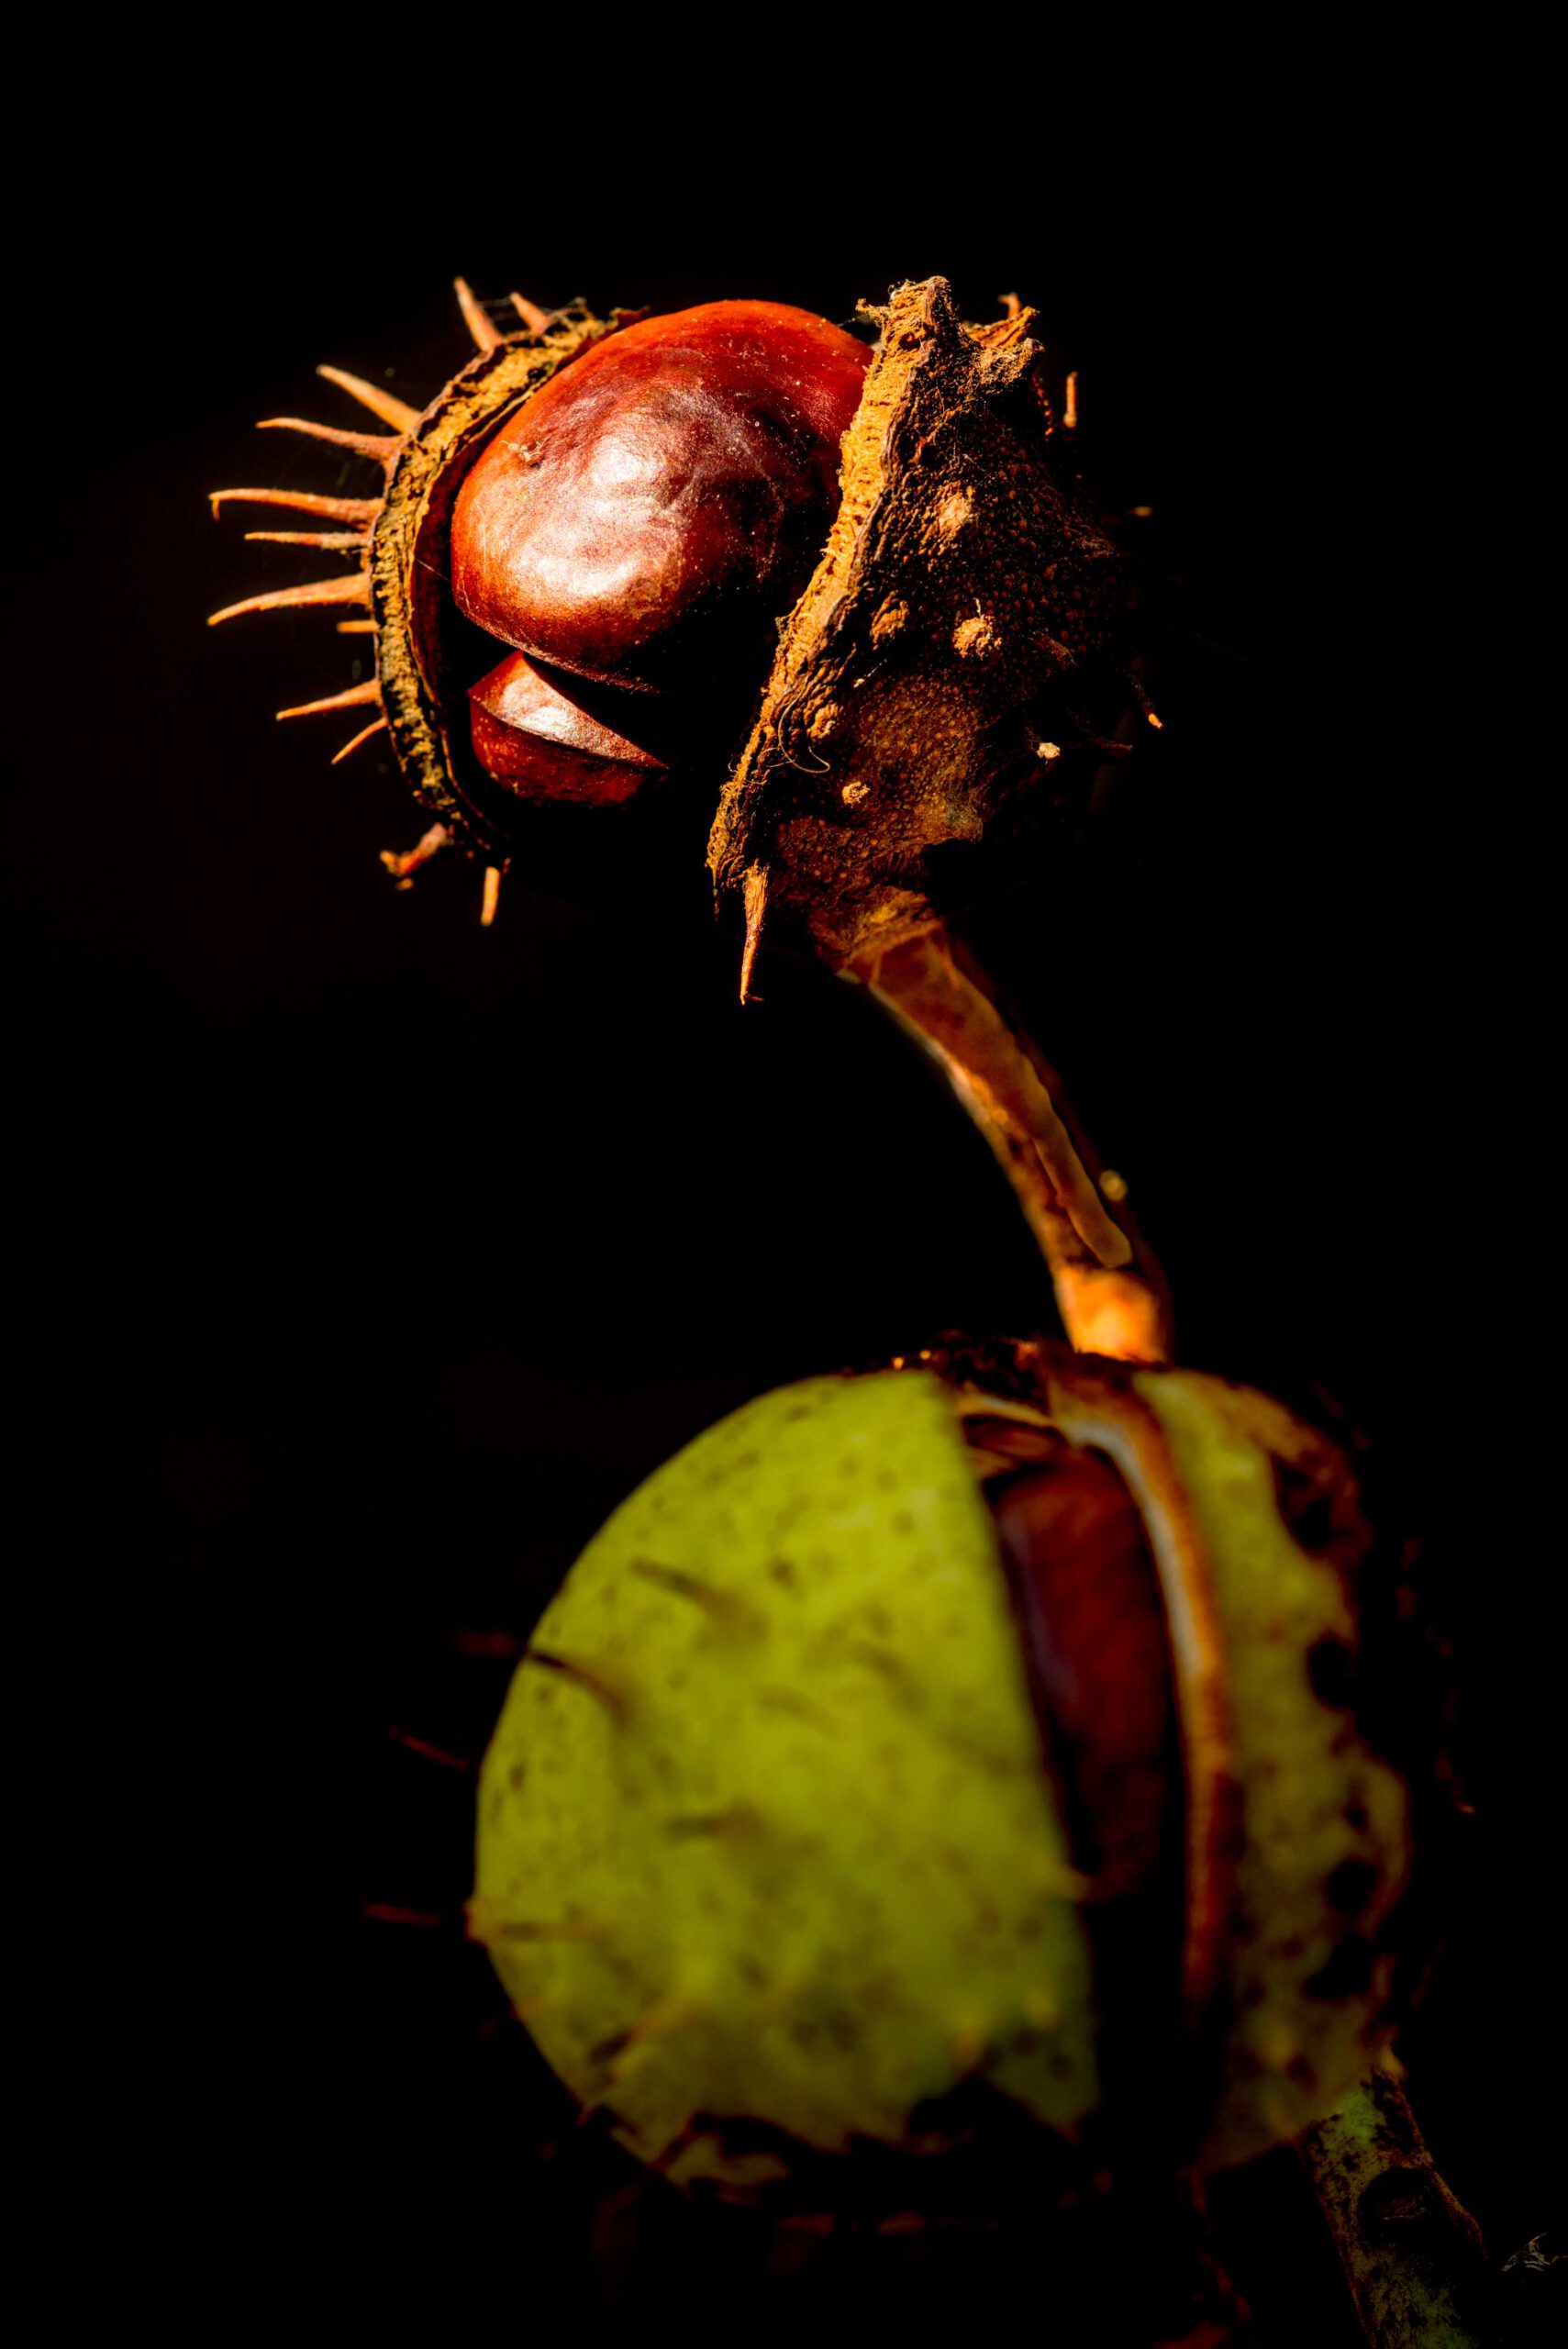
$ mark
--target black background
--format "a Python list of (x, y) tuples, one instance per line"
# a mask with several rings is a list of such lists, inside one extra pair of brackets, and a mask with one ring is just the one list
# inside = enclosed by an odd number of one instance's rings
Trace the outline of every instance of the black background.
[[(602, 2215), (613, 2155), (535, 2156), (562, 2116), (461, 1932), (471, 1781), (389, 1734), (477, 1753), (508, 1671), (459, 1634), (523, 1631), (580, 1543), (638, 1478), (728, 1407), (789, 1377), (969, 1330), (1046, 1324), (1050, 1300), (991, 1160), (919, 1062), (849, 989), (784, 960), (740, 1010), (734, 936), (691, 901), (608, 914), (509, 885), (490, 933), (465, 866), (395, 894), (376, 860), (421, 827), (380, 750), (328, 766), (350, 721), (274, 728), (271, 711), (346, 684), (353, 650), (324, 616), (271, 615), (208, 634), (207, 610), (320, 565), (210, 521), (204, 492), (234, 482), (364, 487), (332, 454), (248, 429), (280, 411), (355, 420), (310, 368), (330, 359), (423, 403), (468, 353), (449, 284), (660, 307), (745, 292), (844, 316), (901, 276), (947, 273), (971, 316), (1013, 287), (1039, 305), (1052, 362), (1080, 370), (1084, 460), (1109, 507), (1152, 506), (1145, 551), (1174, 621), (1154, 683), (1165, 718), (1090, 841), (992, 917), (989, 936), (1173, 1277), (1183, 1358), (1299, 1396), (1320, 1383), (1379, 1445), (1460, 1653), (1473, 1823), (1446, 1959), (1407, 2052), (1437, 2155), (1502, 2254), (1551, 2218), (1546, 1801), (1554, 1655), (1538, 1630), (1547, 1566), (1529, 1506), (1542, 1418), (1524, 1350), (1553, 1259), (1527, 1112), (1539, 1061), (1530, 771), (1499, 725), (1465, 533), (1494, 465), (1475, 414), (1497, 362), (1462, 156), (1416, 138), (1409, 83), (1304, 88), (1288, 42), (1175, 100), (1148, 57), (1095, 78), (1003, 53), (898, 80), (817, 54), (720, 72), (689, 28), (676, 55), (549, 51), (517, 25), (432, 51), (377, 37), (95, 56), (90, 95), (56, 62), (35, 89), (51, 173), (17, 220), (9, 764), (16, 1153), (37, 1186), (13, 1230), (14, 1273), (45, 1307), (20, 1360), (40, 1421), (14, 1470), (22, 1638), (27, 1846), (25, 1932), (48, 1980), (27, 2034), (49, 2068), (38, 2165), (68, 2296), (106, 2279), (124, 2308), (210, 2310), (214, 2292), (361, 2307), (505, 2288), (593, 2309), (639, 2267)], [(708, 2288), (751, 2316), (796, 2287), (737, 2280), (704, 2237)], [(377, 1923), (367, 1903), (449, 1920)]]

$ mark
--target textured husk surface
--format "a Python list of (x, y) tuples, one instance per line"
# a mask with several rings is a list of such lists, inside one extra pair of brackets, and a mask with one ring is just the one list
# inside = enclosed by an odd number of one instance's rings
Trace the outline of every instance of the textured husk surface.
[(1353, 2083), (1385, 2036), (1394, 1958), (1385, 1932), (1406, 1879), (1407, 1804), (1401, 1776), (1373, 1748), (1333, 1666), (1356, 1642), (1354, 1574), (1367, 1534), (1344, 1455), (1266, 1397), (1194, 1373), (1138, 1369), (1034, 1344), (803, 1384), (761, 1398), (698, 1439), (626, 1501), (584, 1553), (538, 1628), (484, 1766), (473, 1924), (548, 2059), (631, 2148), (680, 2179), (747, 2195), (823, 2154), (946, 2150), (941, 2115), (967, 2087), (1064, 2141), (1079, 2138), (1099, 2099), (1091, 1948), (1048, 1759), (1041, 1752), (991, 1520), (953, 1408), (960, 1387), (1033, 1400), (1072, 1440), (1106, 1452), (1141, 1508), (1165, 1597), (1194, 1826), (1187, 2009), (1200, 2108), (1181, 2132), (1203, 2166), (1229, 2163), (1300, 2132)]
[(1037, 750), (1023, 718), (1029, 701), (1098, 651), (1122, 597), (1117, 555), (1078, 494), (1051, 423), (1029, 311), (980, 328), (961, 322), (943, 278), (897, 286), (882, 316), (882, 340), (842, 451), (840, 507), (817, 573), (785, 625), (757, 723), (717, 811), (708, 855), (717, 885), (738, 886), (765, 873), (770, 910), (787, 907), (836, 964), (895, 942), (931, 918), (920, 863), (940, 843), (980, 838), (998, 802), (1028, 770)]
[[(770, 909), (800, 918), (817, 946), (838, 965), (895, 942), (932, 918), (921, 864), (943, 842), (980, 840), (997, 806), (1038, 772), (1028, 705), (1099, 651), (1123, 599), (1118, 559), (1075, 486), (1062, 434), (1053, 434), (1030, 310), (982, 328), (961, 322), (945, 279), (897, 286), (879, 317), (881, 340), (841, 455), (841, 505), (816, 573), (786, 621), (751, 735), (720, 797), (708, 851), (718, 886), (766, 874)], [(370, 550), (378, 669), (393, 746), (414, 795), (467, 851), (504, 864), (517, 834), (517, 804), (484, 777), (468, 748), (466, 703), (447, 692), (453, 671), (448, 548), (452, 505), (469, 466), (506, 415), (628, 313), (600, 320), (578, 304), (555, 315), (542, 333), (508, 336), (465, 368), (419, 419), (394, 462)]]
[(468, 749), (466, 697), (460, 692), (449, 706), (446, 632), (451, 626), (449, 547), (451, 508), (468, 468), (508, 413), (538, 391), (550, 377), (615, 326), (575, 304), (555, 315), (542, 332), (508, 336), (480, 355), (442, 391), (409, 433), (391, 469), (371, 545), (370, 574), (378, 677), (394, 750), (417, 800), (444, 822), (457, 845), (496, 863), (506, 862), (508, 800), (485, 780)]
[(1352, 1703), (1359, 1629), (1355, 1578), (1372, 1541), (1345, 1455), (1270, 1397), (1201, 1373), (1138, 1371), (1133, 1386), (1155, 1414), (1205, 1542), (1224, 1643), (1240, 1805), (1227, 1992), (1230, 2019), (1214, 2118), (1199, 2156), (1212, 2165), (1235, 2161), (1298, 2132), (1330, 2109), (1363, 2074), (1387, 2035), (1398, 1951), (1391, 1930), (1408, 1872), (1408, 1794), (1399, 1772), (1373, 1747)]
[(1063, 1829), (1046, 1772), (992, 1526), (947, 1389), (935, 1376), (894, 1373), (810, 1380), (758, 1399), (698, 1438), (622, 1505), (576, 1564), (539, 1626), (483, 1768), (472, 1923), (545, 2054), (584, 2105), (604, 2110), (624, 2143), (675, 2177), (744, 2195), (817, 2156), (862, 2149), (940, 2154), (954, 2092), (979, 2083), (1008, 2111), (1068, 2134), (1097, 2100), (1087, 1944)]
[[(1357, 1716), (1358, 1576), (1373, 1542), (1349, 1462), (1340, 1448), (1260, 1392), (1188, 1370), (1083, 1364), (1070, 1358), (1052, 1366), (1047, 1385), (1066, 1431), (1110, 1451), (1143, 1508), (1166, 1596), (1187, 1761), (1189, 1805), (1207, 1779), (1206, 1816), (1190, 1854), (1189, 1932), (1216, 2061), (1210, 2120), (1195, 2149), (1200, 2167), (1229, 2165), (1299, 2133), (1355, 2084), (1389, 2035), (1398, 1951), (1396, 1921), (1410, 1867), (1407, 1784)], [(1195, 1905), (1195, 1882), (1207, 1865), (1207, 1891)]]

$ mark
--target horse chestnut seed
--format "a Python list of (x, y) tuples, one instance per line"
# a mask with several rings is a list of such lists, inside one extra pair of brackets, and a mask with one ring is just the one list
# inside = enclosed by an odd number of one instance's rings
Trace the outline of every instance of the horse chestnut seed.
[(571, 680), (553, 681), (521, 653), (514, 651), (469, 689), (472, 734), (475, 752), (487, 772), (522, 797), (608, 805), (628, 799), (653, 776), (667, 772), (662, 762), (597, 718), (565, 688)]
[[(272, 418), (383, 469), (379, 495), (274, 486), (221, 491), (214, 500), (301, 511), (310, 529), (252, 534), (353, 556), (351, 570), (240, 599), (212, 618), (271, 609), (354, 607), (339, 628), (373, 640), (373, 673), (279, 716), (372, 711), (338, 756), (384, 737), (441, 842), (486, 861), (485, 918), (519, 850), (537, 882), (602, 889), (695, 849), (695, 822), (708, 817), (711, 877), (745, 906), (744, 994), (766, 919), (800, 928), (835, 968), (857, 971), (928, 930), (956, 884), (951, 845), (983, 841), (995, 817), (1040, 779), (1043, 746), (1095, 747), (1111, 701), (1127, 695), (1124, 570), (1077, 478), (1070, 433), (1057, 431), (1034, 312), (1009, 297), (1003, 317), (965, 323), (944, 279), (898, 284), (857, 335), (790, 305), (738, 299), (644, 318), (519, 305), (523, 330), (507, 333), (460, 286), (477, 355), (422, 409), (369, 380), (325, 369), (384, 429)], [(401, 881), (431, 853), (432, 826), (417, 858), (387, 858)]]
[[(486, 634), (559, 671), (627, 689), (630, 729), (632, 696), (671, 695), (692, 738), (706, 739), (752, 704), (772, 659), (774, 625), (795, 602), (817, 562), (839, 503), (839, 444), (857, 408), (871, 355), (866, 346), (829, 322), (783, 304), (727, 300), (640, 321), (585, 348), (520, 406), (474, 462), (457, 496), (451, 526), (451, 586), (460, 611)], [(487, 773), (517, 788), (519, 762), (537, 786), (541, 754), (511, 752), (498, 727), (546, 740), (528, 711), (503, 714), (481, 694), (473, 746)], [(566, 770), (565, 796), (582, 796)]]
[(738, 2197), (831, 2169), (846, 2155), (937, 2157), (995, 2128), (1014, 2147), (1022, 2127), (1063, 2181), (1160, 2143), (1173, 2162), (1230, 2163), (1299, 2132), (1356, 2082), (1388, 2033), (1407, 1858), (1408, 1786), (1322, 1657), (1357, 1653), (1356, 1567), (1371, 1539), (1344, 1455), (1269, 1398), (1198, 1374), (1096, 1362), (1040, 1343), (799, 1384), (759, 1399), (699, 1438), (627, 1500), (579, 1559), (535, 1631), (483, 1769), (472, 1923), (547, 2059), (628, 2146), (673, 2177)]

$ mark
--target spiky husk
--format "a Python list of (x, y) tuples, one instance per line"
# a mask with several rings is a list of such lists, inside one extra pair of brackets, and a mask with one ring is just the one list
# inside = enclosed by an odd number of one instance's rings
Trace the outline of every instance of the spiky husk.
[[(888, 1375), (811, 1380), (760, 1399), (699, 1438), (627, 1500), (580, 1559), (539, 1627), (484, 1767), (473, 1924), (543, 2052), (584, 2103), (607, 2108), (625, 2143), (684, 2181), (706, 2176), (740, 2192), (782, 2172), (788, 2143), (840, 2154), (859, 2140), (904, 2146), (918, 2132), (915, 2115), (976, 2075), (1062, 2132), (1096, 2102), (1086, 1942), (986, 1511), (947, 1391), (935, 1377)], [(725, 2125), (768, 2123), (778, 2143), (758, 2152), (753, 2132)]]
[[(628, 2145), (680, 2178), (749, 2192), (807, 2152), (942, 2145), (941, 2104), (974, 2080), (1045, 2128), (1073, 2138), (1098, 2101), (1092, 1952), (989, 1514), (962, 1431), (957, 1385), (920, 1368), (808, 1382), (763, 1397), (702, 1436), (629, 1498), (583, 1555), (537, 1631), (484, 1768), (473, 1925), (543, 2051), (584, 2104), (603, 2108)], [(1231, 2162), (1299, 2131), (1351, 2085), (1384, 2036), (1392, 1954), (1379, 1941), (1405, 1879), (1406, 1790), (1358, 1727), (1330, 1665), (1356, 1639), (1352, 1573), (1363, 1531), (1342, 1456), (1268, 1399), (1192, 1373), (1134, 1370), (1036, 1345), (1016, 1351), (1040, 1407), (1063, 1432), (1112, 1456), (1142, 1511), (1164, 1597), (1186, 1765), (1188, 1915), (1182, 1978), (1193, 2045), (1209, 2049), (1203, 2107), (1181, 2130), (1201, 2165)]]
[(371, 607), (376, 629), (376, 666), (393, 749), (416, 799), (443, 820), (456, 844), (503, 864), (509, 850), (507, 821), (516, 806), (483, 775), (467, 742), (467, 698), (454, 674), (449, 641), (457, 618), (450, 603), (449, 541), (452, 504), (472, 462), (507, 415), (585, 348), (612, 328), (577, 304), (551, 317), (543, 330), (500, 338), (449, 384), (412, 427), (389, 468), (386, 490), (370, 545)]
[(879, 347), (842, 451), (840, 507), (817, 571), (786, 622), (755, 727), (717, 811), (708, 852), (716, 884), (741, 887), (748, 874), (765, 874), (770, 907), (790, 909), (835, 964), (886, 950), (932, 918), (922, 870), (927, 852), (947, 841), (980, 839), (1001, 800), (1035, 764), (1036, 745), (1023, 719), (1028, 704), (1102, 651), (1124, 596), (1118, 556), (1080, 493), (1052, 430), (1029, 309), (983, 328), (961, 322), (946, 279), (898, 285), (882, 312)]
[[(745, 993), (766, 907), (794, 917), (835, 965), (865, 965), (933, 919), (925, 861), (943, 842), (981, 838), (999, 807), (1060, 753), (1033, 732), (1029, 709), (1045, 689), (1073, 681), (1061, 719), (1077, 725), (1072, 696), (1092, 679), (1125, 598), (1117, 556), (1079, 488), (1051, 413), (1029, 309), (980, 327), (960, 322), (945, 279), (896, 286), (876, 318), (881, 340), (841, 455), (841, 507), (807, 589), (784, 619), (771, 679), (756, 678), (756, 720), (713, 819), (708, 857), (716, 885), (739, 888), (746, 907)], [(384, 732), (415, 797), (442, 822), (442, 841), (486, 860), (493, 882), (522, 842), (550, 856), (550, 810), (520, 806), (483, 770), (468, 737), (469, 637), (451, 603), (449, 540), (452, 504), (473, 462), (507, 416), (588, 346), (640, 313), (595, 317), (579, 303), (550, 315), (514, 296), (527, 330), (505, 336), (460, 279), (458, 298), (480, 353), (422, 412), (377, 384), (328, 366), (318, 371), (392, 429), (375, 433), (284, 417), (267, 420), (381, 464), (386, 484), (381, 499), (259, 488), (215, 492), (214, 502), (283, 506), (353, 528), (250, 534), (362, 555), (358, 572), (249, 596), (212, 616), (331, 605), (368, 606), (371, 617), (339, 623), (348, 633), (373, 633), (380, 715), (338, 754)], [(617, 848), (643, 863), (647, 823), (624, 811), (618, 827), (565, 828), (559, 843), (599, 882)], [(688, 819), (704, 811), (682, 799), (673, 828), (684, 856)], [(406, 886), (421, 856), (385, 859)]]

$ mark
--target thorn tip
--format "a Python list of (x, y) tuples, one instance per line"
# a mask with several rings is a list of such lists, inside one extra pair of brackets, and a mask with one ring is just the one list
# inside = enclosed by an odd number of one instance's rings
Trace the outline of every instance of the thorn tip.
[(403, 444), (400, 437), (377, 435), (318, 424), (310, 420), (289, 417), (280, 417), (259, 420), (257, 429), (287, 429), (376, 460), (385, 465), (394, 458)]
[(401, 890), (413, 886), (412, 876), (429, 860), (451, 844), (451, 837), (444, 823), (438, 822), (429, 828), (409, 852), (381, 851), (381, 862)]
[(335, 496), (289, 489), (232, 488), (208, 494), (215, 518), (225, 503), (241, 502), (259, 506), (285, 508), (333, 521), (369, 528), (382, 510), (380, 500)]
[(332, 712), (380, 702), (380, 687), (376, 679), (369, 679), (337, 695), (279, 710), (275, 715), (279, 721), (305, 716)]
[(767, 867), (757, 865), (747, 868), (742, 884), (746, 927), (740, 974), (740, 998), (743, 1005), (751, 998), (751, 979), (765, 918), (768, 886)]
[(323, 532), (252, 530), (244, 533), (247, 542), (261, 542), (308, 546), (329, 551), (356, 551), (364, 546), (364, 534), (359, 531)]
[(249, 597), (209, 616), (208, 626), (253, 611), (368, 602), (369, 582), (363, 571), (343, 574), (336, 578), (272, 591)]
[(570, 1683), (581, 1687), (601, 1703), (613, 1717), (619, 1719), (627, 1710), (629, 1688), (610, 1678), (600, 1666), (590, 1667), (573, 1658), (529, 1645), (524, 1649), (521, 1661), (560, 1675)]
[(400, 435), (406, 435), (418, 421), (419, 411), (383, 388), (346, 371), (324, 363), (316, 370), (321, 377), (347, 393), (369, 411), (392, 427)]
[(387, 720), (384, 714), (373, 721), (360, 731), (336, 753), (330, 763), (335, 765), (343, 762), (357, 749), (374, 736), (387, 729)]
[(483, 351), (495, 348), (503, 338), (473, 294), (466, 280), (459, 275), (453, 282), (462, 315), (478, 349)]

